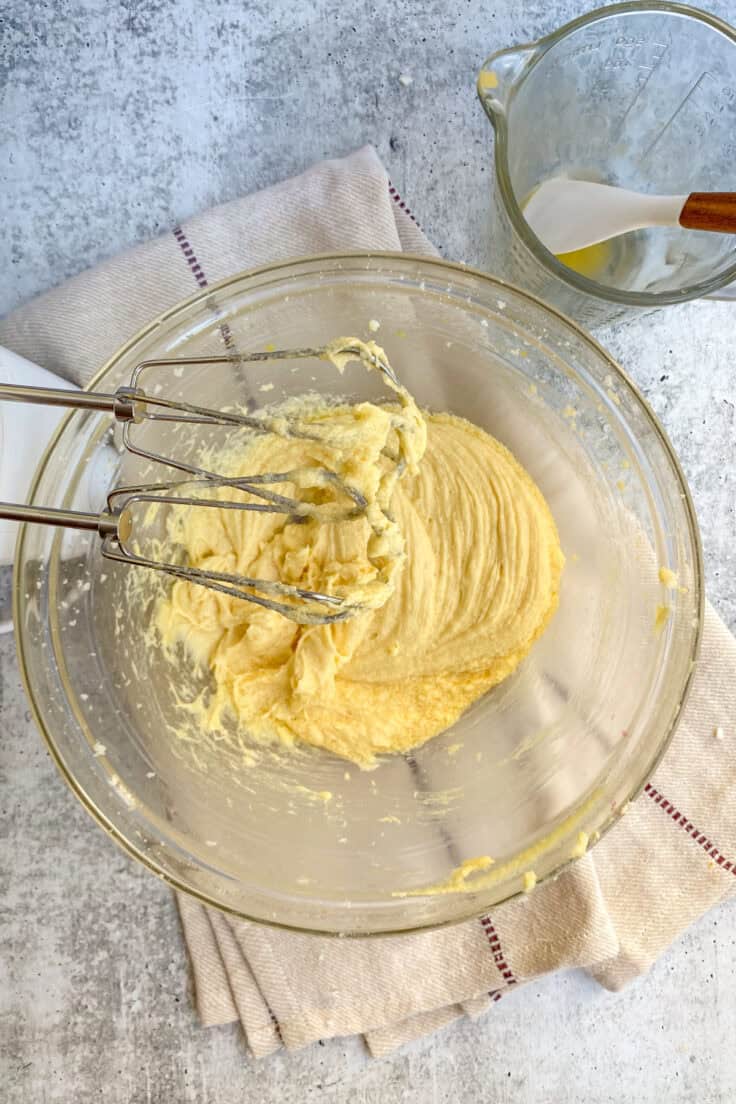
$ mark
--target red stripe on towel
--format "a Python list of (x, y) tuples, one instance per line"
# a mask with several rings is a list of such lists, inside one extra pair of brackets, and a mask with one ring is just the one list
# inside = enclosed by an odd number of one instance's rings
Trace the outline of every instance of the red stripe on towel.
[(644, 793), (700, 846), (718, 866), (736, 876), (736, 864), (732, 861), (727, 859), (713, 843), (682, 813), (656, 789), (648, 782), (644, 789)]
[(389, 180), (388, 185), (389, 194), (391, 198), (412, 220), (421, 230), (421, 227), (416, 218), (408, 206), (406, 205), (398, 191)]
[[(490, 947), (497, 968), (507, 988), (517, 984), (517, 980), (506, 960), (498, 934), (489, 916), (483, 916), (480, 921)], [(491, 995), (494, 1001), (500, 999), (501, 993), (495, 990)]]
[[(198, 286), (202, 289), (209, 287), (209, 282), (197, 257), (181, 226), (177, 225), (173, 229), (173, 234), (184, 256)], [(234, 343), (229, 325), (225, 321), (219, 326), (223, 342), (229, 352), (235, 352)]]
[(208, 285), (208, 281), (181, 226), (176, 225), (173, 229), (173, 233), (176, 240), (199, 287), (205, 289)]

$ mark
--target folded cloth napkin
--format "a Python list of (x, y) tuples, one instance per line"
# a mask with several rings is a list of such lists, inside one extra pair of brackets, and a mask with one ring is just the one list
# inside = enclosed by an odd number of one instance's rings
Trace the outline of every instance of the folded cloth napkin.
[[(492, 915), (438, 931), (366, 941), (339, 940), (284, 932), (233, 919), (180, 895), (179, 908), (194, 975), (197, 1008), (204, 1025), (241, 1020), (250, 1050), (259, 1057), (282, 1047), (296, 1048), (328, 1036), (362, 1033), (375, 1056), (464, 1015), (476, 1016), (514, 987), (550, 971), (582, 965), (605, 987), (616, 990), (646, 970), (675, 937), (706, 910), (736, 892), (736, 823), (728, 800), (736, 785), (736, 642), (710, 606), (705, 613), (703, 647), (692, 690), (670, 749), (637, 802), (591, 853), (525, 898), (495, 908)], [(319, 164), (297, 178), (207, 212), (159, 239), (97, 266), (15, 312), (0, 324), (0, 343), (76, 382), (85, 383), (111, 353), (153, 315), (207, 284), (264, 262), (332, 250), (361, 249), (434, 252), (386, 175), (374, 151), (368, 147), (344, 159)]]

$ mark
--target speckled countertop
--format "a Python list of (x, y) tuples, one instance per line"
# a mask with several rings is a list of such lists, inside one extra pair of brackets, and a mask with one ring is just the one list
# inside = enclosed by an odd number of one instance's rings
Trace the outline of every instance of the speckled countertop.
[[(297, 172), (313, 161), (372, 141), (424, 227), (446, 256), (492, 268), (492, 244), (487, 235), (490, 131), (476, 103), (472, 79), (490, 50), (544, 33), (589, 7), (579, 0), (481, 2), (316, 0), (209, 0), (12, 0), (0, 22), (0, 186), (4, 224), (0, 240), (0, 312), (196, 211)], [(114, 1104), (218, 1104), (322, 1101), (571, 1104), (612, 1101), (727, 1103), (736, 1099), (736, 912), (727, 906), (708, 914), (675, 944), (648, 975), (617, 996), (603, 991), (581, 974), (558, 975), (514, 993), (477, 1022), (459, 1024), (379, 1062), (367, 1059), (359, 1040), (336, 1041), (252, 1064), (235, 1028), (200, 1030), (191, 1011), (186, 964), (170, 891), (114, 848), (66, 791), (34, 729), (20, 683), (11, 637), (0, 637), (0, 891), (0, 1080), (4, 1104), (98, 1101)], [(734, 304), (695, 303), (597, 334), (646, 392), (672, 437), (689, 478), (702, 528), (710, 597), (733, 629), (736, 625), (736, 481), (732, 461), (736, 416), (736, 375), (733, 370)], [(734, 18), (733, 0), (708, 0), (711, 11)]]

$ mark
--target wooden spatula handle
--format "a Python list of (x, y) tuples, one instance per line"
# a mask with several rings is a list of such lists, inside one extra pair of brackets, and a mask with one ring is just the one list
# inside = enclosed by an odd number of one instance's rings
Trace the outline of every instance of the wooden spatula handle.
[(736, 233), (736, 193), (723, 192), (719, 193), (693, 193), (688, 196), (679, 217), (679, 224), (685, 228), (727, 233)]

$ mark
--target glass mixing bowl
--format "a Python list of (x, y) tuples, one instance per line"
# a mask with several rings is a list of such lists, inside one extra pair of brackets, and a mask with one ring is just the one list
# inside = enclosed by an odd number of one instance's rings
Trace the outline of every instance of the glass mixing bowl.
[[(399, 254), (315, 257), (234, 277), (172, 309), (140, 332), (103, 367), (93, 386), (107, 391), (128, 380), (134, 365), (147, 358), (220, 353), (223, 349), (315, 346), (336, 335), (370, 336), (369, 319), (380, 322), (379, 338), (397, 372), (422, 405), (468, 417), (505, 443), (534, 477), (554, 512), (566, 557), (559, 611), (516, 674), (474, 704), (453, 727), (408, 756), (387, 757), (367, 773), (320, 750), (269, 751), (250, 758), (247, 733), (234, 740), (204, 740), (180, 705), (207, 683), (184, 663), (177, 670), (142, 639), (151, 621), (154, 592), (133, 585), (131, 570), (102, 559), (98, 538), (26, 525), (18, 539), (15, 617), (21, 665), (36, 719), (67, 782), (104, 829), (125, 849), (174, 886), (240, 916), (305, 930), (356, 934), (396, 932), (455, 921), (480, 913), (521, 890), (525, 870), (547, 878), (571, 859), (582, 831), (595, 840), (639, 790), (666, 747), (684, 700), (699, 639), (703, 575), (696, 524), (682, 472), (663, 431), (634, 385), (596, 343), (555, 311), (502, 282), (459, 266)], [(121, 453), (108, 416), (74, 411), (62, 424), (36, 474), (30, 501), (65, 508), (101, 508), (107, 486), (152, 478), (141, 460)], [(249, 400), (255, 407), (310, 390), (362, 399), (387, 397), (378, 376), (353, 365), (342, 379), (324, 362), (198, 368), (166, 379), (169, 391), (209, 406)], [(454, 892), (432, 892), (465, 860), (481, 856), (496, 860), (480, 881)], [(678, 589), (667, 588), (659, 579), (661, 565), (678, 572)], [(161, 429), (146, 427), (144, 444), (159, 445)]]

